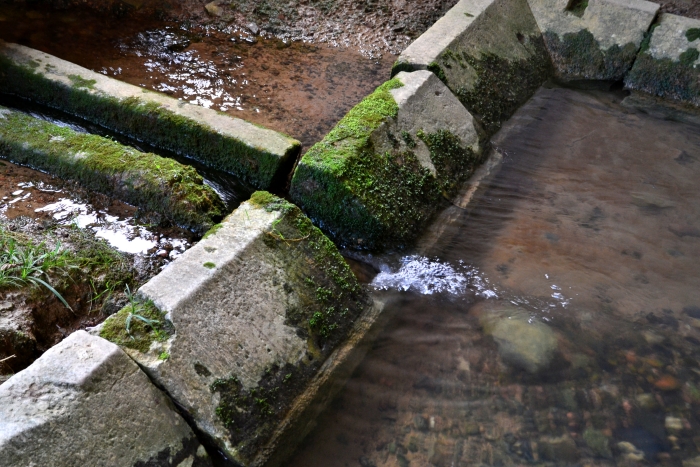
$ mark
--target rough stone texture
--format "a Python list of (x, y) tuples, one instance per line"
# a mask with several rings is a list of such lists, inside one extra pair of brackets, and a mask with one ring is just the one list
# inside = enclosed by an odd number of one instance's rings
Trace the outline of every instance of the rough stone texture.
[(207, 165), (235, 174), (260, 188), (268, 188), (278, 172), (298, 154), (300, 143), (289, 137), (213, 110), (189, 104), (167, 96), (119, 81), (41, 52), (19, 45), (0, 42), (0, 88), (3, 92), (17, 95), (70, 113), (120, 133), (198, 160)]
[(48, 172), (61, 178), (80, 182), (84, 187), (116, 198), (148, 211), (152, 211), (185, 228), (204, 233), (223, 216), (225, 206), (213, 189), (204, 184), (202, 177), (193, 168), (150, 153), (143, 153), (103, 137), (81, 133), (0, 106), (0, 158)]
[(529, 0), (530, 6), (541, 31), (555, 67), (557, 77), (564, 80), (621, 80), (632, 64), (643, 40), (659, 8), (658, 4), (640, 0), (589, 0), (586, 7), (584, 2), (572, 2), (568, 0)]
[(551, 64), (540, 33), (526, 0), (462, 0), (405, 50), (394, 65), (393, 73), (405, 70), (429, 69), (439, 77), (482, 124), (489, 134), (494, 133), (500, 126), (551, 74)]
[(629, 88), (664, 98), (678, 101), (695, 106), (700, 106), (700, 20), (687, 18), (669, 14), (662, 14), (657, 25), (654, 26), (650, 39), (643, 44), (642, 50), (625, 80), (625, 85)]
[(77, 331), (47, 352), (32, 365), (0, 386), (0, 465), (17, 467), (32, 466), (177, 466), (210, 466), (208, 458), (186, 423), (175, 411), (169, 400), (155, 387), (138, 367), (118, 346), (82, 331)]
[[(333, 244), (295, 206), (264, 192), (257, 192), (200, 242), (139, 290), (140, 300), (149, 300), (166, 315), (168, 339), (155, 339), (145, 352), (127, 348), (128, 352), (161, 387), (182, 407), (201, 432), (208, 436), (231, 459), (243, 465), (260, 465), (272, 459), (280, 461), (287, 450), (306, 433), (309, 422), (337, 388), (335, 377), (350, 360), (353, 349), (366, 334), (378, 313)], [(121, 311), (104, 324), (101, 335), (128, 345), (129, 340), (120, 338), (112, 321), (121, 319)]]
[(480, 127), (445, 85), (431, 73), (424, 70), (412, 73), (403, 72), (380, 87), (349, 112), (323, 140), (312, 147), (301, 160), (294, 174), (290, 193), (293, 199), (332, 236), (340, 242), (357, 248), (378, 248), (405, 244), (412, 241), (438, 207), (442, 196), (450, 197), (459, 183), (471, 174), (481, 158)]

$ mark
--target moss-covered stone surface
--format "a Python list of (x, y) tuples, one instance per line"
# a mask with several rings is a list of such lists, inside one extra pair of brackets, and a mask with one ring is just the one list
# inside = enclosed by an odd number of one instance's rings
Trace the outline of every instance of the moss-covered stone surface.
[(481, 123), (488, 134), (494, 134), (500, 127), (502, 122), (508, 119), (551, 75), (553, 70), (544, 45), (543, 39), (539, 36), (527, 37), (528, 48), (532, 50), (530, 58), (518, 60), (512, 60), (488, 53), (476, 57), (465, 52), (460, 53), (448, 51), (441, 56), (440, 67), (461, 69), (470, 68), (475, 72), (476, 79), (468, 86), (451, 86), (455, 94), (464, 105)]
[[(399, 108), (390, 91), (403, 86), (397, 78), (385, 83), (350, 111), (323, 140), (315, 145), (305, 154), (297, 167), (293, 177), (290, 195), (332, 238), (347, 246), (372, 249), (405, 246), (414, 239), (440, 204), (443, 194), (449, 194), (457, 183), (472, 171), (478, 157), (445, 128), (429, 133), (419, 130), (414, 137), (396, 126)], [(419, 160), (415, 152), (416, 138), (424, 141), (430, 150), (434, 173)], [(390, 141), (390, 147), (376, 148), (376, 132), (384, 134), (384, 139)]]
[[(333, 243), (294, 205), (267, 192), (257, 192), (208, 233), (206, 237), (138, 290), (136, 299), (104, 324), (100, 335), (129, 349), (130, 354), (159, 386), (164, 388), (183, 409), (200, 431), (230, 459), (242, 465), (257, 465), (268, 453), (265, 448), (269, 442), (297, 420), (300, 412), (290, 413), (294, 407), (310, 403), (314, 395), (313, 381), (324, 371), (328, 372), (328, 358), (337, 348), (345, 343), (360, 318), (372, 306), (368, 293), (359, 283)], [(284, 432), (285, 443), (296, 443), (301, 433)]]
[(285, 289), (295, 297), (287, 302), (285, 324), (295, 328), (298, 336), (307, 341), (309, 355), (297, 364), (274, 364), (266, 367), (263, 375), (253, 388), (245, 388), (235, 373), (228, 377), (215, 380), (210, 386), (211, 392), (219, 394), (220, 402), (216, 409), (217, 415), (229, 430), (231, 442), (236, 445), (240, 459), (252, 460), (283, 419), (294, 400), (303, 393), (307, 385), (333, 350), (341, 343), (360, 314), (369, 304), (367, 295), (334, 245), (296, 206), (266, 192), (253, 193), (250, 203), (267, 211), (282, 213), (266, 230), (263, 239), (269, 250), (277, 250), (287, 263)]
[(49, 172), (62, 178), (77, 181), (86, 188), (114, 197), (148, 211), (158, 212), (176, 224), (200, 233), (205, 231), (223, 216), (224, 204), (214, 191), (203, 183), (203, 179), (193, 168), (154, 154), (140, 152), (100, 136), (79, 133), (21, 113), (0, 108), (0, 156), (13, 162)]
[(665, 99), (669, 99), (700, 107), (700, 20), (682, 17), (670, 14), (662, 14), (642, 44), (641, 50), (632, 68), (625, 79), (625, 85), (631, 89), (648, 93)]
[(544, 33), (545, 42), (556, 67), (558, 76), (567, 80), (600, 79), (619, 81), (631, 67), (637, 53), (638, 46), (633, 43), (628, 43), (621, 47), (615, 44), (604, 50), (590, 31), (583, 29), (576, 33), (566, 33), (561, 37), (555, 33), (551, 32)]
[[(189, 113), (205, 113), (211, 117), (216, 113), (212, 110), (200, 109), (184, 113), (180, 108), (188, 104), (99, 75), (89, 71), (50, 56), (34, 60), (28, 58), (43, 55), (31, 49), (0, 42), (0, 88), (4, 93), (13, 94), (75, 115), (116, 132), (197, 160), (209, 166), (235, 175), (259, 188), (268, 188), (285, 161), (296, 156), (300, 148), (299, 142), (278, 133), (262, 129), (259, 135), (251, 136), (255, 131), (253, 125), (240, 121), (233, 126), (244, 128), (246, 138), (258, 141), (252, 144), (208, 124), (205, 118), (191, 118)], [(276, 150), (269, 149), (266, 140), (273, 140)], [(58, 70), (51, 62), (67, 70)], [(97, 83), (97, 79), (106, 81)]]

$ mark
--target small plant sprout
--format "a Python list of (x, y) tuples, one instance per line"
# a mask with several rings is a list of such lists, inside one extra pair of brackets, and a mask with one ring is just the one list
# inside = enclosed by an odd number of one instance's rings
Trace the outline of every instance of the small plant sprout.
[[(61, 245), (57, 244), (53, 250), (47, 250), (43, 243), (37, 246), (31, 244), (20, 246), (15, 239), (0, 230), (0, 288), (19, 287), (26, 285), (43, 286), (53, 294), (72, 312), (72, 308), (58, 291), (48, 283), (48, 272), (53, 270), (60, 271), (68, 267), (66, 253), (61, 250)], [(45, 276), (47, 280), (43, 280), (41, 276)]]
[(131, 325), (133, 318), (141, 321), (145, 324), (152, 327), (156, 326), (159, 321), (147, 318), (140, 314), (142, 310), (142, 307), (139, 303), (135, 296), (131, 291), (127, 283), (125, 293), (130, 302), (131, 308), (128, 315), (126, 319), (125, 325), (127, 334), (133, 339), (135, 338), (131, 333)]

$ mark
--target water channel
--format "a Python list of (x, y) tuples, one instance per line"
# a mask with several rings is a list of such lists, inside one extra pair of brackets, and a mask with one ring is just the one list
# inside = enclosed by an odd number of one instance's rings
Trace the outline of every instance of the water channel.
[[(700, 262), (700, 125), (648, 115), (623, 104), (624, 92), (575, 90), (546, 85), (493, 137), (493, 171), (482, 180), (469, 205), (452, 206), (440, 215), (412, 252), (351, 257), (375, 296), (387, 303), (388, 323), (351, 380), (288, 465), (334, 467), (570, 465), (680, 465), (700, 452)], [(56, 22), (46, 15), (3, 5), (1, 38), (32, 46), (103, 73), (290, 133), (308, 145), (321, 138), (350, 107), (382, 82), (393, 57), (369, 60), (358, 53), (252, 36), (246, 30), (193, 28), (161, 22), (105, 24), (83, 12), (63, 12)], [(48, 181), (31, 182), (23, 169), (7, 165), (0, 172), (18, 174), (4, 189), (6, 212), (16, 209), (7, 203), (30, 192), (46, 205), (58, 202)], [(233, 209), (242, 195), (233, 195), (228, 205)], [(216, 188), (216, 172), (204, 177)]]
[(363, 258), (378, 271), (371, 284), (376, 296), (386, 300), (391, 320), (332, 408), (323, 417), (289, 466), (357, 466), (598, 465), (681, 465), (681, 459), (696, 458), (700, 444), (700, 266), (697, 261), (700, 250), (700, 126), (655, 118), (622, 105), (622, 93), (543, 88), (508, 122), (492, 141), (502, 162), (482, 184), (466, 210), (453, 205), (438, 219), (414, 253)]

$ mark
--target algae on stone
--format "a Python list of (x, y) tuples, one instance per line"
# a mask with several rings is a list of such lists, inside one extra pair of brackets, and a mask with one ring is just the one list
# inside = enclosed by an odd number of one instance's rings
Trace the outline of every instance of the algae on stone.
[(570, 0), (528, 0), (533, 14), (543, 35), (546, 47), (550, 54), (558, 78), (566, 81), (581, 80), (621, 80), (630, 68), (649, 28), (659, 8), (657, 4), (641, 0), (595, 0), (574, 2)]
[(203, 179), (193, 168), (150, 153), (143, 153), (103, 137), (80, 133), (21, 113), (0, 108), (0, 156), (13, 162), (49, 172), (64, 179), (75, 180), (86, 188), (114, 197), (148, 211), (158, 212), (174, 223), (197, 232), (204, 232), (223, 215), (224, 207), (223, 202), (211, 188), (203, 183)]
[(666, 99), (670, 99), (695, 106), (700, 106), (700, 37), (696, 37), (695, 30), (700, 30), (700, 20), (691, 19), (664, 13), (660, 17), (645, 45), (625, 80), (626, 87)]
[(323, 140), (315, 145), (303, 156), (294, 173), (290, 195), (328, 234), (341, 243), (357, 248), (375, 248), (404, 246), (415, 238), (438, 207), (443, 197), (450, 197), (458, 183), (471, 173), (480, 160), (480, 130), (471, 117), (446, 87), (429, 72), (421, 71), (413, 73), (402, 73), (382, 85), (349, 112)]
[(411, 70), (428, 69), (444, 82), (481, 124), (489, 135), (495, 133), (503, 122), (511, 116), (551, 74), (551, 64), (537, 25), (526, 0), (492, 0), (486, 1), (462, 0), (403, 52), (394, 66), (392, 73)]

